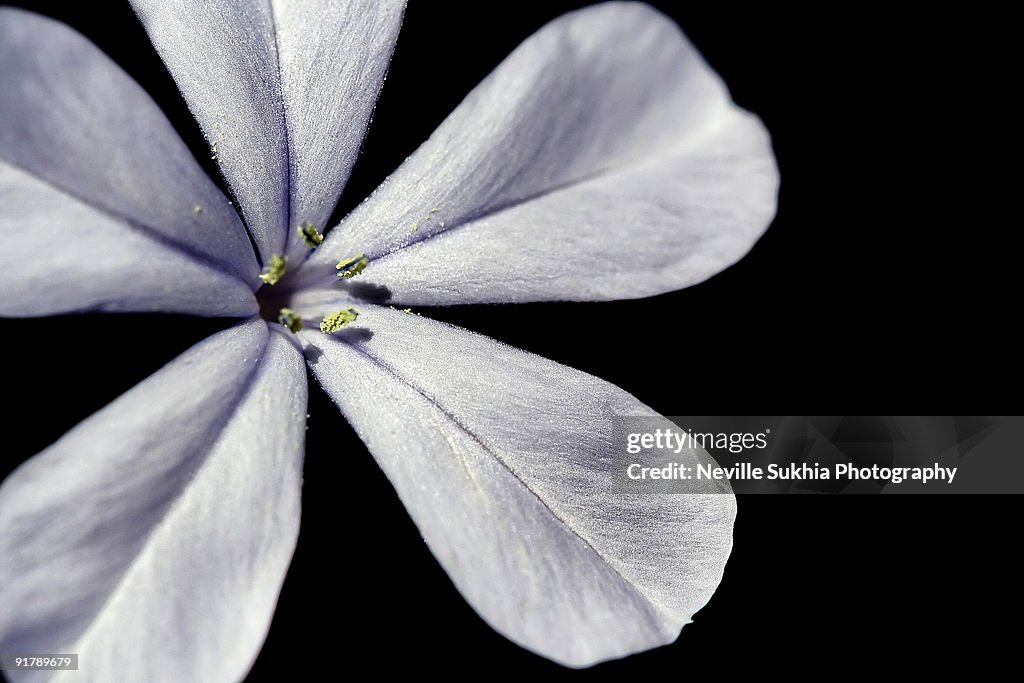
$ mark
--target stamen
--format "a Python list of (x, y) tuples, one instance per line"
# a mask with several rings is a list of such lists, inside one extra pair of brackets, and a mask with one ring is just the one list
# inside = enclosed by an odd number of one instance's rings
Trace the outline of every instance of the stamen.
[(278, 318), (278, 322), (289, 329), (292, 333), (297, 333), (303, 329), (303, 323), (301, 317), (289, 308), (282, 308), (279, 313)]
[(268, 265), (264, 267), (264, 271), (259, 275), (260, 279), (268, 285), (272, 286), (276, 284), (286, 272), (287, 257), (280, 254), (273, 254)]
[(314, 249), (322, 243), (324, 238), (322, 234), (317, 230), (313, 224), (307, 222), (298, 228), (300, 235), (305, 243), (310, 249)]
[(361, 273), (368, 264), (369, 260), (362, 252), (355, 256), (341, 261), (336, 266), (339, 278), (351, 278)]
[(346, 308), (326, 316), (324, 318), (320, 324), (320, 331), (326, 334), (332, 334), (342, 329), (356, 320), (359, 315), (358, 311), (353, 307), (346, 307)]

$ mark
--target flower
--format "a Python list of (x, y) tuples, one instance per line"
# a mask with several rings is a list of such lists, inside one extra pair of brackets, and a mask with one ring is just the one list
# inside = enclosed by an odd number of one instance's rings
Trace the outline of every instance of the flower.
[(79, 652), (90, 678), (235, 680), (246, 673), (263, 641), (298, 532), (306, 395), (305, 363), (365, 441), (456, 586), (487, 622), (517, 643), (564, 664), (582, 666), (670, 642), (716, 588), (731, 546), (732, 496), (620, 496), (609, 491), (614, 415), (653, 415), (635, 398), (601, 380), (403, 310), (410, 305), (628, 298), (668, 291), (703, 280), (741, 257), (772, 219), (777, 178), (767, 135), (757, 119), (733, 106), (723, 86), (673, 24), (645, 6), (613, 3), (570, 14), (534, 35), (471, 94), (418, 151), (336, 229), (321, 234), (354, 161), (398, 32), (402, 9), (397, 3), (323, 3), (137, 2), (133, 5), (207, 136), (240, 215), (205, 175), (145, 93), (84, 39), (58, 24), (18, 10), (0, 10), (0, 288), (0, 314), (26, 316), (82, 311), (163, 310), (243, 319), (190, 350), (25, 464), (0, 487), (0, 645), (3, 652)]

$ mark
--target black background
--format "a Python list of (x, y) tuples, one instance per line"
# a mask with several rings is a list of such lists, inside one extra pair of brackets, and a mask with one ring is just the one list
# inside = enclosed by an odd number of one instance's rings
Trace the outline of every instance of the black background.
[[(642, 301), (421, 309), (425, 315), (452, 322), (607, 379), (664, 414), (1006, 414), (1019, 394), (1018, 338), (1010, 327), (1020, 305), (1007, 221), (995, 214), (1004, 182), (976, 154), (993, 143), (973, 115), (998, 111), (1004, 95), (984, 80), (1000, 43), (993, 32), (1001, 19), (865, 6), (808, 10), (655, 2), (676, 19), (728, 84), (738, 104), (761, 115), (773, 137), (782, 177), (778, 219), (745, 260), (700, 286)], [(967, 664), (980, 673), (1000, 655), (998, 616), (1017, 609), (1008, 578), (1020, 570), (1010, 555), (1019, 522), (1019, 500), (1011, 497), (741, 496), (734, 551), (719, 591), (674, 645), (589, 670), (591, 675), (749, 673), (813, 676)], [(489, 629), (462, 600), (425, 547), (386, 480), (328, 398), (314, 387), (311, 393), (302, 533), (268, 640), (252, 672), (251, 680), (328, 675), (361, 664), (396, 673), (572, 673), (520, 649)], [(88, 316), (0, 321), (6, 383), (2, 475), (227, 321), (170, 316)], [(464, 95), (526, 37), (554, 16), (587, 3), (461, 3), (413, 0), (362, 157), (335, 216), (339, 219), (422, 142)], [(216, 176), (198, 128), (126, 3), (18, 3), (67, 21), (106, 51), (152, 94), (205, 166)]]

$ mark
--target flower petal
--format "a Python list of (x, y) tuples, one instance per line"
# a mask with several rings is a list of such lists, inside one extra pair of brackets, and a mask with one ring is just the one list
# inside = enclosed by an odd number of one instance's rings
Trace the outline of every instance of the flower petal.
[(582, 666), (671, 642), (718, 586), (729, 551), (736, 503), (731, 493), (678, 495), (616, 494), (610, 490), (615, 465), (612, 426), (615, 415), (656, 415), (630, 395), (601, 380), (457, 328), (382, 307), (365, 306), (357, 323), (331, 338), (312, 331), (301, 332), (312, 372), (352, 423), (397, 490), (427, 542), (462, 594), (495, 629), (527, 648), (567, 665)]
[(429, 305), (547, 300), (597, 300), (638, 297), (677, 289), (703, 280), (743, 257), (774, 216), (778, 177), (768, 134), (757, 118), (733, 105), (723, 84), (672, 22), (644, 4), (610, 3), (565, 15), (531, 37), (473, 91), (414, 155), (332, 233), (307, 264), (306, 281), (330, 272), (331, 262), (363, 251), (372, 260), (361, 276), (364, 282), (390, 291), (393, 302)]
[(298, 534), (306, 394), (305, 373), (295, 344), (255, 320), (209, 338), (86, 421), (11, 475), (0, 488), (0, 649), (6, 652), (78, 652), (81, 670), (89, 680), (176, 681), (229, 681), (242, 679), (262, 645)]
[(273, 3), (281, 65), (282, 88), (287, 115), (289, 148), (291, 163), (289, 253), (305, 256), (308, 251), (295, 227), (308, 221), (323, 232), (356, 160), (398, 36), (405, 5), (404, 0), (364, 0), (291, 2), (277, 0)]
[[(21, 10), (0, 8), (0, 152), (0, 164), (11, 166), (102, 214), (197, 260), (220, 268), (252, 284), (260, 269), (243, 225), (225, 197), (202, 170), (166, 118), (144, 90), (87, 39), (61, 23)], [(32, 237), (39, 251), (62, 238), (62, 217), (53, 215)], [(5, 192), (1, 213), (28, 208), (10, 204), (19, 198)]]
[(401, 21), (404, 1), (336, 0), (254, 2), (170, 0), (135, 0), (131, 2), (205, 132), (225, 176), (235, 194), (265, 260), (287, 245), (300, 246), (296, 226), (310, 221), (322, 231), (353, 165), (386, 70)]
[(243, 282), (135, 228), (132, 224), (86, 203), (34, 175), (0, 161), (0, 316), (36, 316), (76, 311), (163, 311), (204, 315), (243, 316), (255, 314), (259, 308), (252, 291)]

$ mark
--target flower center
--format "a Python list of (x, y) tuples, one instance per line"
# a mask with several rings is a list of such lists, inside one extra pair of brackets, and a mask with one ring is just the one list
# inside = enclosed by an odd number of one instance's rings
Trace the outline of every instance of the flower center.
[[(286, 286), (276, 287), (286, 275), (288, 266), (288, 257), (282, 254), (273, 254), (258, 277), (265, 283), (259, 289), (256, 295), (260, 306), (260, 316), (266, 321), (279, 323), (295, 334), (312, 321), (304, 318), (300, 313), (290, 308), (292, 291)], [(333, 334), (355, 321), (359, 315), (358, 310), (350, 306), (323, 317), (319, 324), (320, 330), (326, 334)], [(359, 275), (370, 261), (362, 252), (341, 261), (336, 265), (338, 279), (349, 279)], [(307, 222), (297, 228), (299, 235), (310, 250), (316, 249), (323, 241), (324, 237), (313, 224)]]

